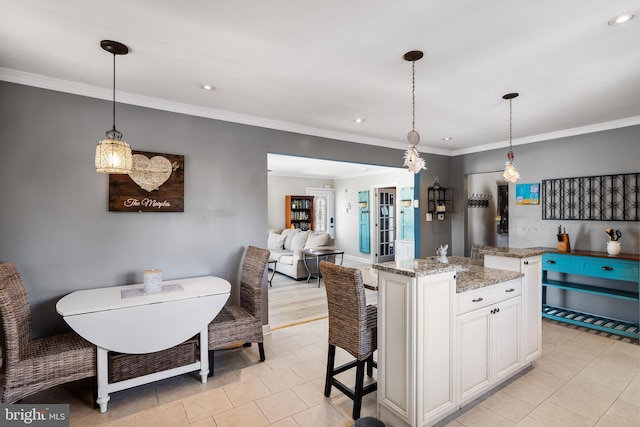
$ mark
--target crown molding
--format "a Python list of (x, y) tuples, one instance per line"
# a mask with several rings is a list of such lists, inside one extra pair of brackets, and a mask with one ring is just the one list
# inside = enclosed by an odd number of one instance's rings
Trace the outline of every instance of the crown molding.
[[(217, 109), (207, 108), (124, 92), (116, 91), (118, 102), (126, 104), (183, 114), (241, 124), (325, 138), (402, 150), (407, 150), (407, 144), (403, 142), (385, 140), (306, 126), (254, 116), (239, 114)], [(0, 67), (0, 80), (30, 86), (104, 100), (112, 100), (112, 90), (7, 68)], [(542, 134), (515, 139), (511, 141), (513, 145), (519, 145), (631, 126), (640, 125), (640, 116), (634, 117)], [(448, 156), (455, 156), (503, 148), (509, 145), (508, 140), (457, 150), (449, 150), (426, 146), (420, 146), (420, 152), (425, 153)]]
[[(512, 145), (520, 145), (580, 135), (621, 128), (638, 125), (640, 125), (640, 116), (633, 117), (579, 127), (525, 137), (514, 139), (512, 141)], [(451, 155), (455, 156), (504, 148), (509, 146), (509, 140), (463, 149), (451, 151)]]

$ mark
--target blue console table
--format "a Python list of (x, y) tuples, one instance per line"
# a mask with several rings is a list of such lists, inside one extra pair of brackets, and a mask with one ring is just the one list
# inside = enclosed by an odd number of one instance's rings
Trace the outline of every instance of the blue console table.
[[(593, 294), (608, 298), (615, 298), (631, 301), (638, 303), (639, 299), (638, 289), (640, 285), (639, 274), (639, 266), (640, 256), (636, 254), (623, 254), (613, 257), (604, 252), (576, 251), (569, 253), (562, 253), (554, 251), (550, 251), (542, 255), (542, 316), (551, 319), (637, 339), (639, 338), (640, 326), (636, 322), (610, 318), (591, 313), (584, 313), (567, 308), (551, 306), (546, 303), (546, 288), (556, 288), (572, 291)], [(627, 291), (560, 280), (553, 280), (548, 278), (548, 272), (552, 272), (614, 280), (633, 282), (635, 291)]]

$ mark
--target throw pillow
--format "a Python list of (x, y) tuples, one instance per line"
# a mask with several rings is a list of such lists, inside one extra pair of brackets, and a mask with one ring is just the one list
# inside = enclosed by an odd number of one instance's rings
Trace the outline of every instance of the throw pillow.
[(312, 232), (308, 231), (304, 231), (302, 232), (296, 233), (292, 239), (291, 244), (291, 251), (295, 251), (300, 250), (304, 248), (309, 235)]
[(296, 234), (300, 232), (300, 231), (301, 230), (293, 228), (295, 229), (287, 229), (283, 230), (281, 234), (285, 236), (284, 247), (284, 249), (289, 250), (291, 250), (291, 243), (292, 239)]
[(273, 250), (281, 250), (283, 249), (286, 236), (270, 232), (269, 234), (268, 243), (268, 249)]
[(307, 239), (307, 241), (304, 248), (315, 248), (328, 245), (330, 241), (331, 237), (328, 233), (321, 233), (317, 234), (310, 234)]

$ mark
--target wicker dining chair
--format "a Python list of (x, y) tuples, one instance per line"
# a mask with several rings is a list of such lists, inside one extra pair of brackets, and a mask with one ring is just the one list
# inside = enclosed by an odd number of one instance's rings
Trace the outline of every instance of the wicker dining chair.
[(222, 349), (236, 343), (242, 343), (246, 345), (253, 343), (258, 343), (261, 362), (265, 360), (263, 341), (263, 336), (261, 306), (261, 299), (262, 285), (266, 269), (267, 261), (270, 255), (269, 250), (252, 246), (248, 246), (245, 251), (241, 274), (240, 289), (240, 305), (225, 306), (208, 326), (209, 370), (209, 376), (213, 376), (213, 370), (214, 350)]
[[(325, 283), (328, 305), (329, 328), (327, 365), (324, 394), (326, 398), (330, 396), (332, 385), (354, 401), (352, 414), (354, 419), (360, 418), (362, 400), (363, 396), (377, 390), (377, 381), (364, 386), (364, 370), (366, 364), (367, 376), (372, 377), (373, 373), (373, 367), (378, 367), (372, 355), (377, 348), (377, 307), (372, 305), (366, 305), (365, 290), (360, 269), (339, 266), (327, 261), (320, 261), (320, 270)], [(356, 366), (356, 382), (353, 390), (338, 380), (335, 376)], [(356, 359), (336, 368), (335, 360), (336, 346), (345, 350)]]
[(73, 332), (69, 332), (41, 338), (32, 338), (31, 312), (27, 293), (20, 274), (11, 262), (0, 263), (0, 312), (4, 333), (4, 359), (1, 402), (7, 404), (13, 403), (32, 394), (65, 383), (96, 376), (96, 347)]

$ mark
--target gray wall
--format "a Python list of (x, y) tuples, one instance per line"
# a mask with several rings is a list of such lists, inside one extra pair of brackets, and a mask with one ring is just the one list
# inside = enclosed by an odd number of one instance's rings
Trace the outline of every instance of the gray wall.
[[(640, 172), (640, 126), (629, 127), (518, 146), (514, 146), (515, 164), (522, 177), (517, 183), (539, 183), (544, 179)], [(513, 247), (556, 247), (556, 233), (559, 222), (554, 220), (541, 220), (542, 205), (515, 205), (515, 184), (510, 184), (509, 225), (509, 244)], [(606, 251), (606, 237), (603, 229), (609, 227), (620, 229), (622, 233), (623, 253), (640, 253), (640, 223), (627, 221), (560, 221), (570, 236), (572, 249)], [(455, 157), (452, 163), (454, 188), (465, 188), (464, 175), (502, 170), (506, 156), (506, 149), (501, 149)], [(466, 208), (454, 217), (452, 234), (455, 255), (463, 255), (464, 244), (468, 245), (466, 227)], [(456, 204), (463, 206), (466, 201), (459, 197)]]
[[(402, 151), (260, 128), (126, 105), (117, 105), (117, 127), (135, 150), (185, 155), (185, 213), (113, 213), (107, 211), (108, 175), (95, 173), (93, 162), (95, 144), (111, 126), (111, 102), (14, 84), (0, 81), (0, 200), (0, 261), (13, 261), (24, 277), (32, 306), (36, 336), (66, 327), (55, 311), (55, 301), (72, 290), (141, 282), (144, 268), (162, 268), (167, 279), (211, 274), (229, 279), (236, 286), (241, 253), (246, 245), (266, 245), (267, 211), (267, 152), (400, 167), (402, 163)], [(429, 169), (419, 175), (420, 210), (416, 224), (420, 225), (420, 255), (432, 255), (435, 247), (448, 242), (451, 255), (464, 255), (466, 204), (465, 175), (503, 169), (505, 149), (454, 157), (424, 154)], [(621, 129), (515, 147), (516, 163), (525, 183), (550, 178), (631, 172), (640, 170), (640, 125)], [(539, 207), (516, 206), (511, 202), (511, 246), (555, 246), (555, 221), (541, 221)], [(441, 186), (453, 188), (454, 202), (452, 220), (425, 222), (427, 188), (438, 176)], [(573, 221), (564, 224), (572, 239), (573, 248), (604, 251), (604, 230), (610, 223)], [(640, 231), (637, 221), (612, 224), (623, 231), (623, 251), (637, 253)]]
[[(472, 174), (467, 176), (467, 193), (490, 195), (489, 203), (489, 207), (467, 207), (467, 221), (469, 233), (468, 238), (470, 244), (474, 244), (505, 247), (509, 246), (508, 234), (500, 235), (497, 232), (497, 223), (495, 219), (499, 214), (498, 193), (498, 185), (504, 184), (504, 180), (502, 176), (502, 172), (492, 172), (494, 173)], [(470, 252), (470, 248), (464, 253), (468, 256)]]
[(35, 335), (43, 335), (66, 327), (54, 309), (56, 300), (74, 290), (141, 282), (144, 268), (162, 268), (166, 279), (213, 274), (226, 278), (236, 286), (239, 266), (244, 247), (251, 244), (265, 247), (267, 223), (267, 152), (289, 154), (401, 167), (402, 151), (295, 134), (126, 105), (117, 105), (117, 127), (135, 150), (185, 155), (185, 213), (116, 213), (107, 211), (108, 176), (95, 172), (93, 161), (95, 146), (111, 126), (111, 102), (4, 82), (0, 82), (0, 183), (0, 261), (12, 261), (24, 277), (32, 306)]
[[(452, 166), (452, 158), (444, 156), (430, 156), (425, 158), (428, 169), (419, 173), (419, 186), (420, 202), (419, 213), (416, 219), (416, 226), (419, 226), (419, 239), (420, 253), (422, 257), (435, 255), (436, 248), (441, 245), (448, 244), (448, 254), (453, 255), (458, 243), (452, 240), (452, 229), (453, 219), (466, 209), (466, 197), (464, 205), (454, 202), (452, 207), (454, 211), (445, 213), (445, 220), (438, 220), (434, 217), (431, 222), (426, 222), (426, 214), (428, 210), (428, 187), (433, 185), (437, 177), (440, 186), (444, 188), (451, 188), (454, 200), (460, 197), (463, 188), (454, 184), (453, 177), (459, 172)], [(461, 252), (465, 248), (459, 248)]]

